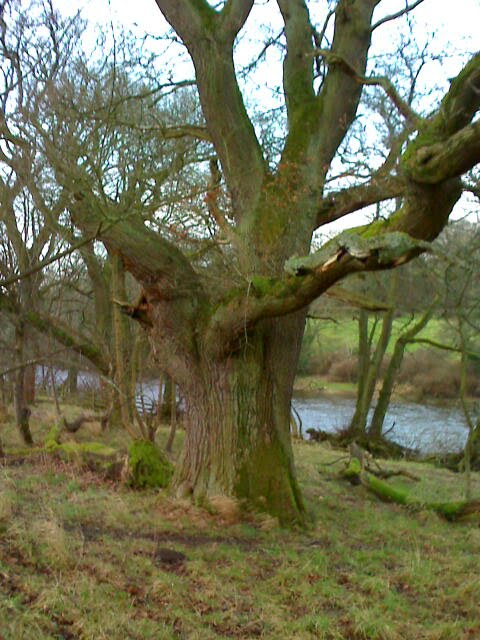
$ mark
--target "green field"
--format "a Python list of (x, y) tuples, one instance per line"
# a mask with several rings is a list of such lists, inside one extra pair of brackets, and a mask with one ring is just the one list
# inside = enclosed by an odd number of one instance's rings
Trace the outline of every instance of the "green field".
[[(172, 500), (165, 491), (133, 491), (118, 483), (106, 482), (92, 472), (42, 453), (32, 457), (10, 456), (0, 468), (0, 636), (2, 640), (91, 639), (176, 639), (201, 640), (235, 638), (354, 640), (466, 640), (480, 637), (480, 618), (478, 614), (480, 531), (478, 523), (449, 524), (430, 512), (381, 503), (360, 487), (352, 487), (338, 476), (345, 462), (336, 460), (343, 452), (313, 444), (299, 443), (294, 445), (299, 476), (314, 523), (309, 531), (282, 530), (272, 518), (245, 510), (231, 500), (218, 500), (207, 509)], [(397, 480), (395, 486), (408, 487), (419, 500), (452, 500), (462, 497), (462, 477), (424, 463), (384, 462), (388, 468), (407, 468), (421, 477), (421, 481)], [(53, 417), (41, 404), (32, 417), (33, 435), (40, 444)], [(2, 436), (8, 453), (19, 446), (11, 425), (3, 425)], [(120, 447), (127, 442), (120, 431), (105, 439)], [(80, 440), (98, 437), (94, 425), (77, 435)], [(474, 495), (480, 495), (480, 476), (474, 473)], [(172, 550), (185, 555), (178, 563), (169, 560)], [(162, 429), (160, 441), (167, 435)]]
[[(358, 322), (353, 319), (339, 318), (336, 322), (329, 320), (308, 320), (309, 326), (308, 331), (315, 335), (313, 342), (313, 354), (321, 352), (334, 352), (345, 351), (351, 353), (356, 352), (358, 348)], [(419, 338), (448, 343), (452, 342), (448, 326), (442, 319), (432, 319), (421, 333), (417, 334)], [(392, 335), (387, 353), (392, 353), (395, 339), (406, 325), (410, 318), (402, 317), (394, 320)], [(427, 345), (419, 343), (415, 343), (408, 346), (408, 351), (414, 351), (420, 349), (425, 349)], [(375, 336), (380, 333), (380, 322), (378, 324)]]

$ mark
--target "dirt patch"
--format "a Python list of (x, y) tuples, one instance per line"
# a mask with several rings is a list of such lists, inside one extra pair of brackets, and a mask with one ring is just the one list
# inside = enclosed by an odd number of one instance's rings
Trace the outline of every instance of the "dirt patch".
[(107, 536), (116, 540), (134, 539), (154, 542), (155, 543), (174, 543), (193, 548), (195, 547), (216, 544), (223, 544), (231, 546), (236, 546), (245, 550), (254, 549), (258, 546), (258, 542), (253, 540), (228, 536), (211, 536), (199, 534), (189, 534), (181, 532), (170, 531), (164, 532), (144, 531), (138, 531), (116, 527), (102, 527), (88, 523), (76, 524), (64, 522), (63, 526), (66, 531), (72, 533), (78, 532), (83, 537), (86, 542), (98, 541), (102, 538)]

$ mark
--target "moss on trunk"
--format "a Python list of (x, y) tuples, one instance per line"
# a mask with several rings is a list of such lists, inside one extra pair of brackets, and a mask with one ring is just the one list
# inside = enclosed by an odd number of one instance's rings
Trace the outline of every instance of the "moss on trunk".
[(183, 390), (187, 404), (185, 418), (186, 432), (184, 450), (174, 481), (176, 487), (184, 495), (191, 493), (196, 501), (203, 502), (213, 496), (221, 495), (241, 500), (278, 518), (282, 524), (306, 524), (306, 511), (295, 474), (290, 437), (290, 407), (294, 368), (287, 363), (292, 358), (297, 358), (304, 316), (298, 316), (268, 322), (249, 336), (245, 347), (221, 361), (206, 361), (202, 367), (202, 376), (193, 380), (191, 386)]

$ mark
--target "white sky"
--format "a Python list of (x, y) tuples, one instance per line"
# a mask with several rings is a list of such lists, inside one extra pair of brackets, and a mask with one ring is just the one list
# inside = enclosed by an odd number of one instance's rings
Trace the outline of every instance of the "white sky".
[[(456, 75), (464, 63), (461, 53), (467, 51), (471, 52), (480, 50), (480, 0), (426, 0), (412, 12), (416, 24), (414, 32), (419, 43), (431, 42), (433, 50), (444, 56), (441, 62), (431, 62), (423, 75), (424, 85), (439, 84), (445, 89), (448, 85), (448, 78)], [(125, 28), (130, 29), (139, 35), (150, 34), (159, 35), (165, 32), (166, 23), (154, 0), (81, 0), (73, 3), (69, 0), (54, 0), (54, 5), (66, 13), (71, 13), (81, 8), (84, 16), (91, 22), (97, 22), (105, 30)], [(246, 24), (246, 28), (254, 26), (251, 30), (255, 35), (259, 25), (270, 23), (271, 32), (278, 32), (281, 25), (275, 0), (256, 0), (254, 9)], [(371, 53), (393, 49), (400, 30), (406, 31), (406, 18), (388, 23), (374, 31)], [(375, 12), (374, 22), (389, 14), (394, 13), (405, 6), (405, 0), (383, 0)], [(328, 232), (364, 222), (357, 213), (329, 226)], [(327, 1), (310, 2), (311, 13), (324, 15)], [(465, 209), (472, 209), (465, 197), (457, 206), (455, 216), (465, 215)], [(269, 101), (267, 92), (261, 89), (256, 99)], [(177, 62), (177, 70), (192, 77), (193, 73), (186, 71), (184, 64), (179, 67)], [(256, 80), (258, 85), (267, 84), (265, 76), (260, 75)], [(253, 46), (246, 40), (246, 47)]]

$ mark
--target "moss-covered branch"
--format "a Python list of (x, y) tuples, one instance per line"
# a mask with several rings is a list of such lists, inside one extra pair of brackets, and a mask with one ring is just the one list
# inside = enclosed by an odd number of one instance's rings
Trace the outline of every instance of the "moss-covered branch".
[(229, 299), (215, 309), (210, 319), (206, 340), (207, 347), (215, 352), (225, 352), (232, 348), (237, 338), (242, 335), (261, 319), (289, 314), (303, 308), (341, 279), (351, 273), (362, 271), (392, 268), (416, 255), (425, 248), (423, 243), (412, 238), (406, 234), (397, 232), (377, 235), (364, 239), (360, 236), (346, 233), (331, 241), (320, 251), (307, 257), (290, 259), (285, 266), (286, 276), (282, 278), (253, 277), (247, 288), (230, 295)]
[(403, 162), (403, 169), (417, 182), (436, 184), (447, 179), (460, 176), (480, 162), (480, 121), (466, 126), (448, 137), (442, 138), (433, 144), (427, 144), (427, 139), (420, 135), (411, 148), (405, 155)]
[(422, 502), (415, 498), (407, 491), (393, 487), (379, 478), (363, 470), (360, 461), (356, 458), (352, 458), (347, 467), (341, 474), (353, 484), (361, 484), (367, 489), (383, 501), (396, 503), (416, 509), (426, 509), (434, 511), (439, 515), (450, 521), (456, 521), (473, 516), (480, 517), (480, 500), (470, 501), (456, 501), (440, 503), (433, 502), (429, 503)]
[(310, 21), (308, 9), (304, 0), (277, 0), (285, 25), (285, 34), (287, 42), (287, 51), (283, 67), (283, 84), (289, 122), (290, 133), (296, 127), (305, 126), (305, 114), (316, 101), (313, 83), (314, 78), (313, 67), (313, 45), (312, 36), (313, 28)]
[(418, 130), (417, 136), (409, 145), (402, 159), (402, 165), (405, 172), (415, 181), (434, 184), (452, 177), (460, 175), (480, 161), (480, 128), (477, 123), (470, 124), (480, 107), (480, 53), (476, 53), (459, 74), (454, 78), (437, 111), (429, 118), (424, 120)]

